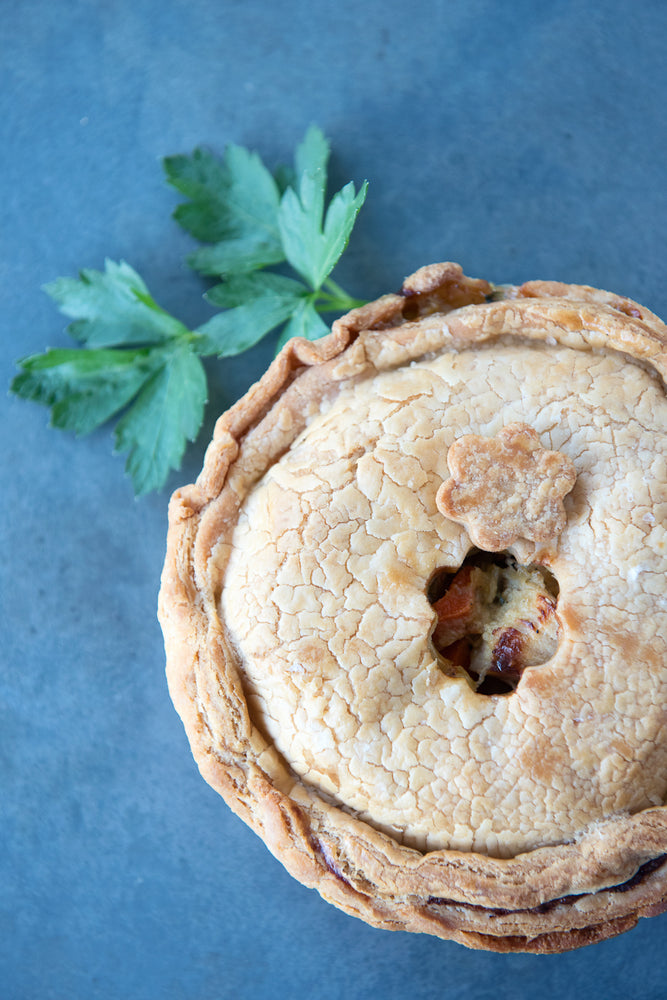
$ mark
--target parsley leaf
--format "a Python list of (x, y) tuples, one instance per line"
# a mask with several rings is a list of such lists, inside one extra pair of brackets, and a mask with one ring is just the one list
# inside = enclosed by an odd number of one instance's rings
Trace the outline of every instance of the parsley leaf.
[(314, 290), (319, 290), (346, 247), (358, 213), (366, 197), (367, 186), (365, 182), (357, 195), (351, 182), (333, 197), (323, 220), (329, 147), (320, 130), (311, 126), (297, 151), (296, 158), (298, 180), (298, 192), (290, 186), (284, 194), (279, 207), (278, 218), (281, 238), (287, 260), (310, 284)]
[(178, 155), (165, 158), (163, 164), (167, 181), (190, 200), (178, 205), (172, 215), (186, 231), (202, 242), (214, 242), (224, 239), (229, 229), (228, 214), (225, 209), (229, 188), (228, 173), (224, 164), (209, 151), (198, 148), (190, 155)]
[(273, 242), (265, 237), (264, 233), (247, 233), (241, 236), (232, 237), (210, 247), (204, 247), (188, 255), (188, 262), (193, 269), (207, 276), (215, 276), (249, 272), (262, 268), (268, 264), (279, 263), (283, 258), (282, 249), (278, 258)]
[(284, 329), (278, 342), (277, 349), (280, 350), (291, 337), (304, 337), (310, 340), (316, 340), (328, 333), (330, 329), (321, 318), (317, 311), (313, 294), (301, 299)]
[[(167, 178), (191, 200), (178, 206), (174, 215), (184, 227), (204, 241), (215, 231), (217, 241), (190, 254), (189, 264), (204, 274), (223, 276), (223, 282), (206, 295), (211, 304), (230, 311), (217, 315), (197, 331), (199, 353), (225, 356), (246, 350), (275, 328), (288, 321), (278, 342), (280, 348), (290, 336), (304, 336), (314, 340), (329, 331), (318, 313), (346, 311), (358, 304), (328, 277), (346, 246), (357, 215), (366, 195), (366, 183), (356, 195), (351, 183), (333, 196), (325, 214), (329, 144), (321, 129), (311, 125), (295, 151), (294, 168), (278, 167), (273, 177), (257, 156), (236, 146), (228, 146), (222, 161), (197, 148), (191, 157), (171, 157), (164, 161)], [(286, 260), (307, 284), (263, 270)]]
[(226, 276), (258, 270), (286, 260), (316, 291), (320, 289), (346, 247), (358, 213), (366, 197), (367, 183), (356, 193), (351, 183), (334, 195), (325, 214), (329, 143), (319, 127), (311, 126), (296, 150), (294, 170), (279, 167), (273, 176), (257, 155), (237, 146), (228, 145), (223, 161), (198, 148), (191, 156), (169, 157), (163, 162), (168, 181), (190, 200), (177, 207), (173, 215), (185, 229), (201, 241), (214, 243), (195, 251), (187, 258), (191, 266), (205, 275)]
[(170, 470), (180, 467), (187, 442), (195, 439), (202, 424), (207, 395), (206, 376), (201, 361), (184, 341), (163, 350), (161, 366), (142, 388), (134, 404), (120, 420), (115, 429), (116, 449), (120, 452), (129, 451), (125, 469), (132, 478), (136, 495), (142, 495), (162, 487)]
[[(219, 312), (193, 331), (164, 310), (153, 298), (142, 278), (126, 262), (105, 261), (104, 270), (83, 269), (77, 278), (61, 277), (44, 287), (70, 321), (67, 330), (80, 347), (54, 349), (22, 359), (10, 389), (19, 396), (51, 408), (51, 425), (80, 434), (88, 433), (116, 416), (115, 449), (127, 453), (126, 468), (138, 496), (163, 486), (170, 471), (181, 465), (186, 443), (196, 438), (202, 424), (207, 392), (202, 356), (232, 356), (248, 349), (273, 330), (282, 326), (278, 349), (292, 336), (315, 339), (329, 332), (320, 312), (345, 312), (359, 304), (329, 276), (345, 247), (366, 193), (366, 183), (357, 194), (349, 183), (326, 204), (329, 145), (322, 132), (312, 125), (297, 148), (293, 167), (279, 167), (272, 175), (257, 154), (231, 144), (221, 159), (200, 148), (188, 156), (172, 156), (163, 160), (167, 181), (186, 198), (173, 212), (179, 224), (205, 245), (190, 255), (189, 262), (196, 270), (223, 278), (205, 296)], [(266, 269), (276, 265), (291, 266), (298, 278)]]
[(54, 427), (69, 430), (79, 435), (87, 434), (101, 425), (127, 405), (155, 369), (150, 349), (119, 350), (115, 349), (57, 349), (23, 359), (18, 363), (22, 370), (13, 380), (11, 388), (18, 396), (51, 407), (51, 422)]
[(226, 356), (240, 353), (253, 346), (270, 331), (290, 318), (299, 307), (304, 295), (308, 295), (308, 290), (302, 283), (280, 275), (269, 273), (257, 273), (250, 275), (234, 277), (210, 290), (205, 297), (213, 304), (227, 310), (218, 314), (196, 330), (199, 353)]
[(71, 336), (89, 347), (106, 347), (111, 345), (160, 343), (183, 333), (186, 327), (156, 304), (140, 276), (125, 262), (116, 263), (106, 259), (104, 273), (87, 268), (81, 271), (78, 279), (59, 278), (43, 288), (55, 301), (64, 314), (76, 320), (67, 327)]
[(279, 185), (257, 155), (239, 146), (229, 145), (221, 162), (201, 150), (195, 150), (191, 157), (170, 157), (163, 162), (170, 183), (192, 200), (176, 208), (175, 218), (197, 238), (208, 242), (213, 234), (215, 245), (190, 254), (189, 262), (193, 268), (207, 275), (247, 272), (284, 261), (285, 256), (280, 239), (277, 218), (280, 196)]
[(106, 260), (104, 272), (83, 270), (78, 279), (61, 278), (45, 287), (63, 312), (75, 321), (68, 326), (69, 333), (82, 344), (82, 348), (54, 349), (22, 359), (10, 389), (19, 396), (51, 407), (51, 425), (83, 436), (125, 410), (116, 427), (116, 449), (129, 452), (126, 466), (137, 496), (163, 486), (170, 470), (180, 466), (187, 440), (194, 440), (201, 426), (206, 398), (206, 376), (194, 346), (197, 335), (157, 305), (142, 279), (129, 265)]

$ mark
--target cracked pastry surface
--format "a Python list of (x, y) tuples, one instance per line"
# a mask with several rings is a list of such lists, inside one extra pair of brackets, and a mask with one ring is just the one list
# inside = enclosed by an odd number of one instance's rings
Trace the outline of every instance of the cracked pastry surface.
[[(500, 291), (463, 277), (456, 265), (435, 265), (408, 279), (400, 296), (388, 296), (345, 317), (321, 346), (293, 342), (244, 401), (221, 419), (199, 483), (174, 495), (160, 609), (167, 649), (170, 687), (202, 771), (295, 875), (347, 910), (380, 925), (422, 930), (501, 950), (562, 950), (618, 932), (663, 904), (662, 866), (644, 867), (667, 852), (664, 800), (667, 792), (666, 546), (667, 478), (664, 324), (634, 302), (592, 289), (538, 282)], [(438, 572), (454, 576), (477, 552), (465, 525), (446, 516), (436, 499), (449, 474), (446, 454), (466, 434), (489, 440), (516, 423), (576, 474), (554, 537), (506, 538), (508, 608), (478, 629), (491, 649), (514, 631), (528, 650), (509, 693), (487, 695), (465, 661), (451, 650), (462, 636), (445, 628), (428, 590)], [(542, 589), (532, 566), (556, 581), (557, 596)], [(550, 624), (540, 639), (539, 601), (548, 602)], [(614, 894), (642, 868), (641, 884)]]
[[(665, 610), (656, 616), (655, 596), (663, 585), (657, 553), (663, 528), (645, 521), (658, 499), (651, 467), (660, 457), (666, 413), (662, 391), (649, 374), (618, 356), (594, 357), (570, 348), (502, 345), (489, 350), (439, 354), (399, 372), (384, 372), (342, 390), (248, 495), (239, 516), (222, 593), (222, 614), (244, 666), (255, 717), (298, 774), (401, 840), (423, 849), (446, 847), (507, 856), (572, 837), (587, 823), (624, 810), (633, 812), (662, 802), (667, 786), (667, 743), (660, 741), (667, 699)], [(425, 590), (438, 567), (458, 567), (471, 546), (467, 531), (439, 515), (434, 498), (447, 474), (445, 457), (455, 437), (474, 426), (482, 435), (493, 435), (513, 413), (503, 401), (509, 398), (551, 448), (572, 457), (581, 486), (568, 505), (568, 525), (555, 546), (540, 556), (561, 584), (558, 612), (567, 628), (553, 660), (527, 675), (513, 697), (489, 699), (441, 671), (430, 640), (434, 616)], [(618, 531), (618, 517), (632, 509), (636, 526)], [(639, 671), (642, 685), (629, 694), (629, 673)], [(604, 425), (594, 422), (602, 398), (607, 399)]]

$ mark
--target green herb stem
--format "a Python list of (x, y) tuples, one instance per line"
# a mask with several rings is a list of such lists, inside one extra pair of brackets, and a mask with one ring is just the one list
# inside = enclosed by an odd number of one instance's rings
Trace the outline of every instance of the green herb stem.
[[(358, 299), (351, 296), (338, 284), (330, 278), (327, 278), (318, 293), (318, 311), (324, 312), (329, 311), (340, 311), (345, 312), (358, 307), (365, 305), (367, 300)], [(329, 291), (324, 291), (325, 287)]]

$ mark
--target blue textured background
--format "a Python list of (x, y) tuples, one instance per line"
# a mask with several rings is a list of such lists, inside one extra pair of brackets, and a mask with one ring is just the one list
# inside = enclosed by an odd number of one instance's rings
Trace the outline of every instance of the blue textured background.
[[(61, 317), (39, 287), (55, 277), (123, 257), (141, 272), (158, 301), (190, 324), (209, 316), (200, 281), (182, 262), (192, 244), (169, 217), (177, 199), (162, 181), (160, 157), (206, 144), (219, 151), (230, 141), (256, 147), (271, 165), (287, 159), (309, 123), (318, 122), (333, 142), (332, 182), (370, 180), (370, 193), (337, 276), (351, 292), (367, 298), (399, 286), (404, 275), (428, 261), (458, 259), (470, 274), (501, 282), (543, 277), (589, 283), (624, 293), (667, 316), (666, 63), (667, 8), (662, 0), (538, 3), (484, 0), (317, 2), (301, 0), (3, 0), (0, 13), (0, 294), (2, 378), (8, 386), (18, 356), (69, 343)], [(376, 931), (336, 911), (293, 880), (199, 777), (167, 693), (155, 604), (165, 542), (167, 493), (135, 502), (107, 428), (81, 441), (47, 428), (47, 414), (36, 406), (4, 396), (2, 420), (2, 673), (0, 679), (0, 996), (1, 1000), (119, 998), (130, 1000), (304, 997), (465, 998), (664, 997), (667, 916), (644, 922), (628, 935), (583, 951), (557, 957), (493, 956), (425, 937)], [(210, 364), (211, 404), (205, 429), (169, 489), (196, 476), (215, 415), (254, 382), (273, 352), (269, 343), (232, 362)]]

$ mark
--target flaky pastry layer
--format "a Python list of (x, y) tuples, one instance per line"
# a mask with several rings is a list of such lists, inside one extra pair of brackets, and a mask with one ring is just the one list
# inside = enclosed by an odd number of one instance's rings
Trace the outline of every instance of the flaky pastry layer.
[[(322, 342), (292, 341), (244, 399), (219, 420), (201, 477), (172, 498), (168, 547), (160, 599), (171, 692), (202, 772), (296, 877), (339, 906), (379, 926), (421, 930), (495, 950), (562, 950), (618, 933), (663, 905), (666, 878), (660, 860), (667, 853), (665, 704), (666, 530), (665, 376), (667, 331), (656, 317), (629, 300), (584, 287), (535, 282), (499, 290), (464, 277), (457, 265), (433, 265), (411, 276), (402, 291), (345, 316)], [(509, 551), (520, 563), (546, 566), (558, 582), (559, 646), (552, 660), (526, 670), (512, 695), (480, 695), (463, 677), (448, 676), (431, 641), (435, 618), (427, 587), (436, 569), (459, 567), (473, 546), (465, 528), (440, 514), (434, 498), (447, 475), (446, 451), (463, 434), (492, 435), (515, 420), (530, 424), (546, 447), (570, 457), (578, 478), (566, 500), (566, 528), (548, 545), (518, 540)]]

